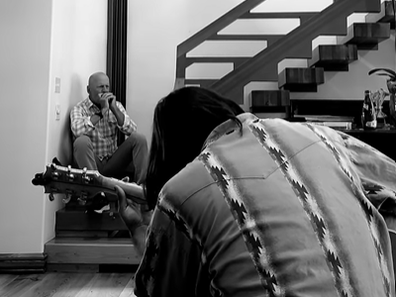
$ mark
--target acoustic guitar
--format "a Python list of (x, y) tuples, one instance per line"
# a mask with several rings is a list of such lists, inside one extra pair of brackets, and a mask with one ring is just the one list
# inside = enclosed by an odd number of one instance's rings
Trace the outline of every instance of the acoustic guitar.
[(88, 205), (92, 204), (94, 199), (99, 195), (110, 203), (119, 200), (115, 190), (115, 185), (120, 186), (125, 192), (127, 198), (139, 204), (147, 204), (144, 193), (144, 188), (136, 183), (129, 183), (115, 178), (105, 177), (96, 170), (78, 169), (67, 166), (62, 166), (55, 158), (52, 163), (46, 166), (46, 171), (42, 173), (37, 173), (32, 181), (33, 185), (40, 186), (44, 186), (45, 193), (49, 193), (49, 198), (52, 202), (55, 199), (54, 194), (65, 194), (64, 203), (68, 203), (73, 197), (78, 197), (77, 199), (80, 205)]

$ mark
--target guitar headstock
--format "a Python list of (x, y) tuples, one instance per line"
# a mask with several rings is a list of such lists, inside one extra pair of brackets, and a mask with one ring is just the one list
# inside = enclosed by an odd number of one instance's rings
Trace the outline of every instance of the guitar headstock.
[(79, 169), (73, 168), (70, 166), (66, 167), (52, 163), (46, 166), (46, 171), (42, 173), (37, 173), (32, 181), (33, 185), (40, 185), (45, 187), (45, 193), (49, 193), (49, 199), (54, 201), (54, 194), (65, 194), (64, 203), (68, 203), (73, 197), (77, 197), (78, 202), (82, 205), (89, 203), (96, 195), (101, 194), (105, 196), (109, 201), (116, 200), (115, 194), (107, 195), (105, 194), (110, 190), (103, 185), (103, 177), (99, 172), (95, 170)]

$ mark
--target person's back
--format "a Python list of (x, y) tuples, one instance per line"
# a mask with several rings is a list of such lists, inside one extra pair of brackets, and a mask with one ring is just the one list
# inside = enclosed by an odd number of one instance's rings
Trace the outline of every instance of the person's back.
[(355, 151), (378, 154), (353, 139), (326, 128), (277, 120), (259, 120), (251, 114), (244, 114), (238, 117), (243, 124), (243, 135), (233, 121), (229, 121), (219, 127), (212, 133), (200, 156), (166, 183), (161, 193), (150, 228), (144, 260), (136, 276), (137, 288), (145, 288), (154, 296), (305, 296), (352, 296), (367, 297), (394, 296), (395, 288), (388, 230), (383, 219), (370, 200), (370, 193), (365, 192), (363, 186), (372, 186), (375, 181), (382, 182), (381, 187), (396, 190), (395, 172), (396, 164), (381, 154), (371, 162), (367, 155), (357, 155)]

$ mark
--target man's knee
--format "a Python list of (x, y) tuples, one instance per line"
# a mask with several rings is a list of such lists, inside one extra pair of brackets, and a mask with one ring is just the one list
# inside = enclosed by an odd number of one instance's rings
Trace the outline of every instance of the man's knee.
[(87, 136), (86, 135), (82, 135), (74, 140), (73, 144), (73, 148), (75, 152), (78, 151), (90, 149), (94, 148), (93, 147), (91, 139)]
[(73, 165), (79, 168), (84, 168), (84, 167), (91, 170), (97, 170), (96, 158), (95, 157), (93, 145), (91, 140), (88, 136), (82, 135), (74, 140), (73, 145), (73, 159), (74, 163)]
[(143, 134), (135, 132), (136, 133), (132, 133), (129, 137), (124, 140), (129, 143), (133, 146), (147, 147), (147, 140), (145, 136)]

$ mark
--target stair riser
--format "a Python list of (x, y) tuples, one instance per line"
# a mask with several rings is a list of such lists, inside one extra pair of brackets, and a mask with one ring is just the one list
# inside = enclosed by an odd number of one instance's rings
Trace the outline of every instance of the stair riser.
[(94, 212), (90, 212), (86, 213), (83, 211), (69, 211), (61, 210), (56, 213), (56, 232), (65, 231), (107, 231), (124, 230), (128, 230), (118, 213), (114, 213), (113, 216), (108, 213), (104, 213), (100, 214)]
[(85, 239), (71, 240), (66, 239), (61, 241), (57, 240), (51, 241), (45, 245), (45, 252), (47, 255), (47, 263), (50, 264), (121, 264), (126, 265), (135, 264), (139, 264), (140, 259), (130, 239), (120, 240), (109, 240), (105, 241), (101, 240), (89, 240)]

